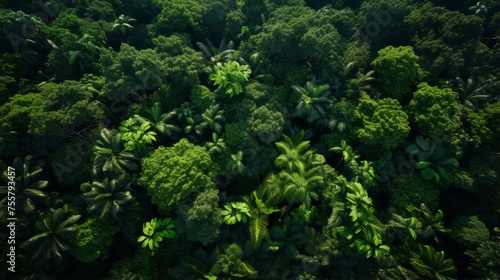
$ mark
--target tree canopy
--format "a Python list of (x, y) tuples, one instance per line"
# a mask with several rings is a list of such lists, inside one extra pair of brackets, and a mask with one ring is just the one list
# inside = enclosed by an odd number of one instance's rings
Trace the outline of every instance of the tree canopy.
[(0, 113), (0, 226), (8, 229), (0, 260), (9, 267), (0, 271), (0, 279), (441, 279), (499, 279), (500, 231), (500, 5), (498, 1), (404, 0), (116, 0), (4, 1), (0, 2)]
[(138, 183), (147, 189), (151, 198), (151, 202), (157, 205), (160, 211), (166, 211), (170, 209), (182, 200), (187, 198), (191, 194), (215, 186), (215, 173), (218, 169), (213, 165), (209, 154), (203, 147), (192, 144), (186, 139), (182, 139), (171, 147), (160, 147), (153, 152), (150, 156), (142, 160), (142, 171)]

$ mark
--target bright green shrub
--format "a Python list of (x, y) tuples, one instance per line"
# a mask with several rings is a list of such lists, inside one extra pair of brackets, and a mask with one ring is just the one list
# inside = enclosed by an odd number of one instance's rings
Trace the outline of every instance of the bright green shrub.
[(385, 49), (379, 50), (377, 58), (373, 60), (372, 64), (378, 76), (378, 80), (382, 83), (386, 96), (391, 98), (400, 99), (401, 97), (410, 93), (410, 87), (423, 76), (423, 72), (418, 63), (419, 58), (413, 51), (412, 46), (403, 46), (399, 47), (387, 46)]
[(362, 123), (362, 127), (357, 130), (357, 136), (363, 144), (370, 145), (380, 145), (385, 149), (389, 150), (394, 148), (403, 143), (405, 139), (409, 134), (410, 128), (407, 114), (403, 111), (401, 106), (397, 100), (389, 98), (382, 99), (378, 101), (374, 101), (368, 97), (364, 97), (360, 99), (355, 111), (355, 115)]
[(235, 61), (230, 61), (225, 63), (216, 65), (214, 69), (215, 72), (210, 75), (209, 78), (219, 89), (223, 89), (227, 95), (232, 96), (240, 94), (243, 90), (243, 83), (249, 80), (251, 70), (248, 65), (241, 65)]
[(203, 147), (192, 144), (186, 139), (181, 139), (179, 142), (168, 148), (160, 147), (153, 152), (151, 156), (142, 160), (142, 169), (141, 176), (138, 182), (141, 186), (146, 187), (153, 203), (157, 205), (160, 211), (168, 211), (180, 201), (188, 197), (191, 193), (201, 191), (207, 187), (215, 185), (215, 168), (209, 154)]
[(422, 135), (450, 135), (458, 130), (462, 126), (461, 119), (463, 108), (458, 101), (458, 93), (454, 92), (450, 88), (441, 89), (437, 87), (431, 86), (426, 83), (422, 83), (418, 85), (418, 90), (413, 93), (413, 97), (408, 107), (408, 112), (411, 118), (415, 121), (419, 128)]

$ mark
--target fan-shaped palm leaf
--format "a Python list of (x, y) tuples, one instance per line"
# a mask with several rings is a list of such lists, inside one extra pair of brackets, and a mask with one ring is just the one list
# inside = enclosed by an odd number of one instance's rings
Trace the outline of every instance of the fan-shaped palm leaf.
[(118, 213), (123, 211), (125, 205), (133, 199), (133, 197), (130, 192), (130, 182), (128, 178), (124, 176), (117, 179), (112, 179), (106, 178), (101, 182), (92, 182), (91, 190), (83, 194), (83, 198), (88, 204), (87, 208), (88, 212), (97, 214), (102, 219), (111, 217), (116, 220), (118, 219)]
[(212, 142), (207, 142), (206, 141), (205, 146), (209, 154), (212, 156), (219, 154), (223, 154), (227, 149), (227, 147), (224, 141), (224, 139), (218, 136), (217, 133), (213, 132), (212, 135)]
[(444, 251), (438, 252), (431, 246), (426, 245), (421, 247), (421, 251), (420, 258), (415, 258), (410, 261), (411, 265), (414, 267), (418, 274), (422, 276), (431, 277), (435, 279), (444, 280), (454, 279), (454, 277), (456, 270), (452, 259), (446, 259)]
[(63, 206), (65, 207), (55, 210), (51, 208), (48, 212), (41, 214), (35, 224), (35, 235), (24, 242), (21, 246), (21, 248), (31, 248), (31, 259), (35, 261), (42, 259), (53, 261), (57, 264), (61, 263), (64, 252), (68, 252), (71, 248), (67, 242), (73, 234), (75, 230), (73, 225), (80, 219), (81, 215), (75, 215), (71, 214), (67, 205)]
[(93, 147), (94, 154), (92, 174), (97, 177), (101, 177), (101, 175), (111, 177), (120, 175), (129, 172), (139, 171), (139, 156), (134, 153), (124, 150), (121, 141), (122, 134), (105, 128), (101, 130), (101, 139), (96, 141)]
[[(43, 160), (39, 160), (35, 161), (32, 156), (26, 156), (26, 158), (17, 157), (10, 166), (15, 169), (15, 176), (9, 177), (6, 170), (2, 175), (2, 179), (6, 186), (0, 186), (0, 193), (3, 197), (1, 201), (1, 205), (6, 205), (8, 190), (7, 182), (14, 182), (14, 192), (16, 196), (16, 207), (21, 212), (27, 215), (31, 214), (36, 209), (35, 204), (36, 201), (46, 198), (46, 194), (42, 191), (48, 186), (48, 181), (44, 180), (39, 180), (45, 163)], [(6, 206), (2, 211), (7, 210)]]
[(300, 96), (299, 101), (296, 108), (296, 115), (300, 117), (306, 116), (309, 123), (311, 123), (319, 120), (325, 118), (326, 113), (328, 106), (333, 102), (328, 98), (329, 92), (329, 86), (325, 85), (316, 87), (313, 82), (308, 81), (305, 88), (296, 86), (292, 86), (293, 90), (297, 92)]
[(205, 133), (205, 129), (208, 128), (213, 132), (220, 133), (222, 130), (222, 124), (225, 120), (224, 115), (223, 117), (224, 110), (219, 110), (219, 104), (216, 104), (209, 107), (201, 116), (202, 120), (199, 124), (195, 126), (195, 130), (198, 135), (201, 135)]
[(283, 134), (284, 142), (278, 142), (275, 144), (281, 154), (276, 158), (275, 163), (277, 167), (285, 169), (289, 171), (302, 171), (306, 168), (307, 160), (312, 153), (312, 151), (306, 151), (310, 146), (308, 140), (299, 142), (301, 143), (296, 143), (289, 137)]
[(134, 115), (134, 119), (140, 123), (138, 124), (146, 123), (150, 123), (154, 131), (158, 132), (159, 134), (163, 134), (171, 137), (175, 131), (177, 133), (182, 131), (177, 125), (173, 124), (170, 120), (176, 117), (177, 114), (176, 111), (170, 111), (172, 112), (162, 114), (161, 109), (161, 105), (159, 102), (155, 102), (151, 108), (145, 111), (151, 116), (151, 119), (138, 115)]

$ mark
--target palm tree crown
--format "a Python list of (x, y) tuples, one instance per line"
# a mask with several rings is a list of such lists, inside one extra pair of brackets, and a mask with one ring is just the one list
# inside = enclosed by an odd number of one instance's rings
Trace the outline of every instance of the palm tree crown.
[(81, 215), (73, 215), (69, 210), (68, 206), (64, 204), (64, 207), (55, 210), (51, 209), (39, 216), (39, 217), (35, 224), (35, 235), (30, 238), (21, 245), (21, 248), (26, 248), (33, 247), (33, 250), (30, 250), (31, 259), (35, 261), (46, 260), (51, 260), (60, 265), (63, 256), (62, 253), (71, 251), (67, 241), (74, 234), (75, 228), (72, 226), (80, 219)]
[(282, 168), (287, 170), (291, 172), (300, 172), (305, 170), (308, 158), (312, 155), (313, 151), (306, 151), (310, 146), (308, 141), (301, 141), (303, 137), (303, 133), (293, 140), (289, 137), (283, 134), (284, 142), (277, 142), (276, 145), (280, 153), (280, 155), (275, 159), (275, 164), (278, 168)]
[(101, 130), (101, 139), (97, 140), (93, 148), (94, 154), (92, 174), (94, 177), (111, 176), (118, 176), (125, 173), (139, 170), (139, 156), (132, 152), (125, 151), (121, 143), (122, 133), (109, 130), (105, 128)]
[(87, 202), (88, 206), (87, 208), (90, 213), (96, 213), (101, 219), (111, 217), (116, 220), (118, 219), (118, 213), (123, 211), (124, 206), (133, 199), (133, 197), (130, 192), (130, 183), (129, 178), (123, 176), (117, 179), (104, 178), (103, 182), (93, 182), (89, 191), (83, 194), (83, 198)]

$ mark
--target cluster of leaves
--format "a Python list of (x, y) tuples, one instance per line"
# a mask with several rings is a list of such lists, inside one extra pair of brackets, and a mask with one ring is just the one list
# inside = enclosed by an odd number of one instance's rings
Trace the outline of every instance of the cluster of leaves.
[(197, 241), (201, 242), (204, 246), (214, 241), (218, 236), (220, 232), (219, 228), (223, 222), (220, 208), (218, 206), (219, 198), (219, 194), (218, 190), (212, 189), (208, 189), (197, 196), (189, 210), (185, 211), (183, 207), (180, 207), (179, 212), (180, 221), (178, 224), (180, 232), (185, 232), (188, 240)]
[(418, 64), (419, 57), (415, 55), (412, 47), (408, 46), (395, 48), (391, 46), (388, 46), (378, 52), (377, 59), (373, 60), (372, 64), (377, 74), (379, 80), (383, 85), (385, 91), (385, 95), (390, 98), (399, 99), (409, 94), (411, 89), (410, 87), (423, 76), (423, 71)]
[(349, 247), (355, 248), (357, 253), (368, 258), (373, 257), (377, 259), (383, 259), (390, 251), (390, 247), (384, 244), (382, 239), (385, 227), (374, 214), (375, 211), (372, 200), (361, 184), (354, 182), (345, 182), (344, 178), (346, 193), (345, 202), (336, 202), (335, 207), (338, 211), (345, 212), (347, 220), (350, 216), (350, 223), (344, 222), (342, 226), (336, 227), (332, 230), (339, 233), (349, 244)]
[(78, 129), (99, 120), (103, 115), (103, 109), (99, 102), (93, 99), (93, 94), (94, 90), (91, 86), (74, 81), (67, 81), (61, 84), (50, 82), (40, 84), (38, 89), (29, 94), (16, 94), (5, 104), (0, 109), (0, 119), (2, 123), (12, 130), (38, 135), (54, 135), (61, 136), (66, 134), (70, 131), (78, 131)]
[(139, 125), (135, 119), (131, 118), (130, 119), (123, 121), (119, 128), (122, 133), (122, 138), (124, 141), (125, 151), (136, 151), (142, 154), (147, 154), (147, 145), (153, 143), (156, 139), (157, 132), (151, 131), (151, 124), (146, 121), (143, 122)]
[(92, 184), (86, 183), (82, 184), (81, 190), (84, 191), (83, 198), (87, 205), (87, 210), (90, 214), (94, 214), (98, 215), (100, 219), (106, 218), (111, 218), (115, 220), (119, 220), (118, 213), (123, 212), (126, 204), (130, 202), (133, 198), (130, 192), (130, 177), (122, 176), (115, 179), (111, 179), (107, 177), (101, 182), (97, 181), (92, 182)]
[(175, 225), (174, 221), (170, 218), (159, 219), (154, 217), (150, 222), (143, 223), (143, 231), (144, 235), (140, 236), (137, 240), (137, 242), (142, 243), (141, 247), (144, 248), (147, 246), (150, 250), (154, 250), (154, 248), (158, 248), (161, 241), (165, 238), (174, 238), (178, 236), (175, 230)]
[(377, 102), (368, 97), (360, 98), (360, 99), (355, 111), (356, 118), (360, 119), (363, 125), (357, 132), (359, 138), (362, 143), (369, 145), (377, 144), (388, 150), (392, 149), (403, 143), (409, 133), (410, 129), (407, 114), (403, 111), (401, 106), (397, 100), (389, 98), (382, 99)]
[(416, 157), (415, 163), (415, 167), (421, 171), (421, 176), (427, 180), (434, 180), (438, 183), (441, 179), (448, 180), (448, 172), (459, 165), (455, 155), (454, 147), (450, 145), (445, 148), (440, 140), (433, 141), (430, 139), (426, 139), (420, 135), (415, 138), (414, 143), (409, 145), (405, 150), (410, 156)]
[(449, 89), (441, 89), (431, 86), (425, 82), (418, 85), (418, 90), (414, 93), (409, 105), (410, 116), (419, 127), (421, 134), (426, 135), (450, 135), (457, 131), (461, 125), (462, 108), (458, 101), (458, 94)]
[(115, 234), (119, 231), (119, 227), (97, 218), (89, 218), (85, 223), (75, 226), (76, 233), (73, 238), (72, 243), (74, 249), (73, 254), (77, 259), (83, 262), (89, 262), (102, 261), (108, 258), (107, 248), (112, 244)]
[(201, 191), (205, 188), (215, 185), (215, 177), (216, 167), (212, 165), (212, 162), (209, 154), (203, 147), (192, 144), (186, 139), (182, 139), (170, 148), (160, 147), (153, 152), (149, 157), (143, 158), (142, 163), (142, 170), (139, 184), (147, 189), (151, 197), (151, 201), (158, 206), (161, 211), (165, 211), (170, 209), (182, 200), (188, 197), (191, 193)]
[(394, 228), (401, 229), (407, 231), (414, 240), (418, 238), (425, 240), (432, 237), (439, 241), (437, 233), (445, 234), (450, 232), (450, 230), (444, 227), (443, 222), (444, 213), (438, 209), (434, 215), (429, 208), (422, 202), (420, 208), (413, 208), (416, 215), (409, 218), (405, 218), (397, 214), (393, 214), (393, 217), (389, 223), (389, 226)]
[(251, 73), (251, 71), (247, 65), (241, 65), (235, 61), (228, 61), (230, 62), (221, 63), (217, 64), (214, 68), (214, 73), (211, 74), (209, 78), (220, 89), (224, 90), (227, 95), (232, 96), (240, 94), (243, 90), (243, 83), (247, 81)]
[[(498, 278), (500, 186), (500, 119), (498, 65), (500, 57), (500, 6), (493, 1), (463, 2), (394, 0), (341, 1), (269, 0), (256, 1), (188, 0), (75, 0), (70, 2), (0, 1), (0, 96), (0, 166), (2, 170), (0, 224), (5, 229), (14, 206), (16, 218), (16, 272), (21, 279), (103, 278), (116, 279), (160, 279), (168, 271), (172, 279), (351, 279), (411, 279)], [(0, 279), (9, 279), (9, 271), (1, 270)], [(9, 247), (5, 247), (0, 261), (5, 262)]]

